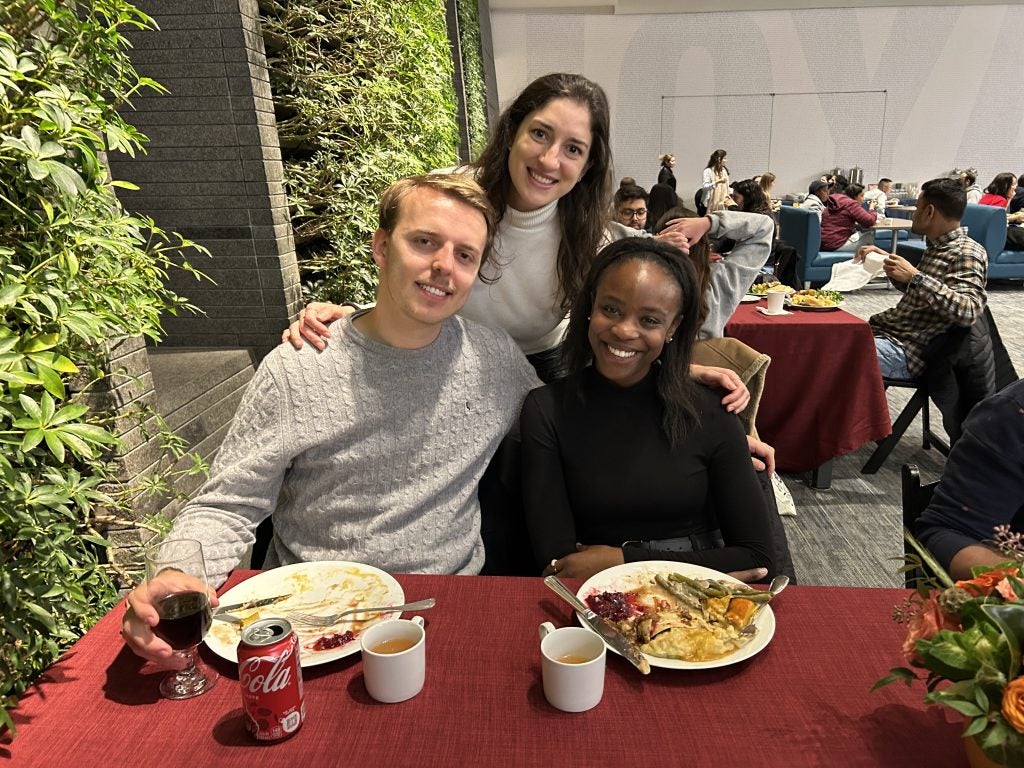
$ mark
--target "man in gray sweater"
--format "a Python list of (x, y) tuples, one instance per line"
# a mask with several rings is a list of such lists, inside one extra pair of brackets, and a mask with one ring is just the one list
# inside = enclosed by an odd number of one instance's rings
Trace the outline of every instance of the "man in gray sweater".
[[(456, 317), (490, 251), (494, 230), (494, 211), (476, 183), (465, 176), (435, 174), (401, 180), (383, 194), (372, 254), (381, 271), (375, 306), (339, 320), (331, 330), (335, 342), (322, 353), (309, 346), (298, 352), (283, 345), (265, 358), (249, 386), (216, 459), (210, 479), (176, 517), (170, 537), (200, 539), (212, 583), (221, 584), (252, 543), (259, 522), (273, 514), (274, 533), (266, 566), (330, 559), (361, 561), (394, 572), (476, 574), (485, 561), (476, 488), (489, 460), (516, 419), (526, 392), (540, 383), (509, 334)], [(137, 654), (173, 667), (170, 648), (151, 633), (158, 619), (144, 584), (132, 592), (121, 633)]]

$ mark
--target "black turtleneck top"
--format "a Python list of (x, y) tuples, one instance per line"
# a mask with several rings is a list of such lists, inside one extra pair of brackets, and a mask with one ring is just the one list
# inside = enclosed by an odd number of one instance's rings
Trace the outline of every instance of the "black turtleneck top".
[(626, 562), (652, 558), (690, 562), (726, 572), (773, 565), (767, 504), (751, 463), (747, 443), (738, 418), (721, 407), (720, 396), (702, 385), (695, 386), (695, 405), (701, 423), (673, 450), (662, 428), (662, 403), (657, 391), (657, 364), (642, 382), (625, 388), (614, 385), (591, 367), (529, 393), (521, 417), (525, 517), (539, 566), (575, 551), (575, 544), (622, 546), (624, 542), (670, 539), (720, 529), (725, 548), (685, 552), (650, 551), (638, 545), (622, 547)]

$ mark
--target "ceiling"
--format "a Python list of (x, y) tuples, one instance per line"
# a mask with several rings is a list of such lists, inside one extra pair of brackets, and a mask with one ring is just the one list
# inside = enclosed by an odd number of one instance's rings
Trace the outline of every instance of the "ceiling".
[(827, 8), (852, 8), (906, 6), (987, 5), (1004, 5), (1023, 4), (1024, 0), (1005, 0), (999, 3), (988, 0), (958, 0), (954, 3), (939, 3), (934, 0), (812, 0), (616, 0), (604, 3), (593, 0), (489, 0), (490, 11), (535, 10), (545, 10), (553, 12), (617, 15), (630, 14), (684, 13)]

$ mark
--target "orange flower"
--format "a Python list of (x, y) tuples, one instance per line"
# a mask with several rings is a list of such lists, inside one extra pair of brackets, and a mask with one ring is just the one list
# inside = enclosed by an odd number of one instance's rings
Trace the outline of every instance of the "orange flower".
[(907, 633), (902, 649), (905, 657), (909, 663), (920, 663), (920, 659), (916, 651), (915, 642), (920, 639), (929, 640), (939, 631), (944, 629), (959, 630), (960, 626), (957, 620), (945, 613), (939, 606), (935, 598), (930, 597), (918, 605), (908, 617), (907, 626)]
[(1024, 677), (1017, 677), (1008, 684), (1004, 690), (1001, 710), (1004, 718), (1018, 733), (1024, 733)]
[(982, 596), (988, 594), (1002, 580), (1007, 576), (1020, 576), (1020, 569), (1016, 567), (1010, 567), (1008, 568), (999, 568), (987, 571), (969, 580), (964, 580), (956, 582), (955, 586), (965, 590), (977, 596)]

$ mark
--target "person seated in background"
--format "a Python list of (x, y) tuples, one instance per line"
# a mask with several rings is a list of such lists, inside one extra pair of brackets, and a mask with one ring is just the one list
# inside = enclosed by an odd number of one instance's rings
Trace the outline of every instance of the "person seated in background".
[(977, 178), (977, 172), (972, 168), (960, 172), (959, 177), (959, 181), (965, 190), (966, 196), (966, 202), (970, 204), (977, 204), (983, 196), (983, 192), (976, 182)]
[(1024, 533), (1024, 380), (1018, 380), (977, 405), (966, 419), (960, 439), (952, 448), (930, 503), (917, 522), (918, 537), (954, 579), (971, 579), (971, 567), (996, 565), (1009, 559), (989, 546), (997, 526), (1008, 526), (1011, 532)]
[(1017, 180), (1013, 173), (1004, 172), (997, 174), (985, 190), (985, 194), (978, 200), (978, 204), (1007, 208), (1011, 199), (1015, 193), (1017, 185)]
[(629, 238), (610, 244), (600, 251), (572, 308), (564, 347), (569, 377), (532, 392), (524, 404), (521, 420), (524, 501), (527, 525), (538, 567), (561, 576), (585, 579), (599, 571), (627, 561), (666, 559), (695, 563), (728, 572), (761, 569), (774, 576), (773, 542), (765, 497), (750, 462), (746, 440), (738, 418), (721, 410), (715, 393), (690, 381), (687, 373), (696, 333), (701, 295), (692, 264), (680, 250), (651, 238)]
[(645, 230), (648, 218), (648, 193), (640, 186), (622, 184), (615, 193), (613, 199), (613, 214), (615, 221), (627, 227), (638, 230)]
[(870, 210), (874, 210), (881, 216), (885, 216), (885, 210), (887, 205), (898, 205), (899, 199), (891, 196), (893, 181), (884, 177), (880, 179), (876, 188), (865, 192), (864, 199), (869, 205)]
[(904, 294), (896, 306), (870, 317), (869, 322), (873, 332), (882, 376), (887, 378), (910, 379), (921, 375), (925, 370), (924, 350), (933, 339), (953, 326), (971, 327), (982, 313), (986, 305), (987, 254), (984, 248), (970, 237), (960, 221), (967, 202), (963, 186), (957, 180), (947, 178), (928, 181), (922, 186), (912, 221), (912, 232), (925, 237), (927, 245), (917, 268), (899, 255), (889, 253), (872, 245), (858, 248), (853, 261), (862, 262), (869, 251), (885, 254), (884, 271), (894, 286)]
[(801, 202), (800, 207), (812, 211), (816, 213), (820, 221), (822, 217), (826, 202), (828, 200), (830, 187), (826, 180), (820, 179), (810, 182), (808, 189), (808, 196)]
[[(371, 251), (380, 271), (376, 305), (346, 317), (333, 326), (332, 345), (320, 353), (311, 346), (297, 352), (284, 343), (266, 356), (249, 385), (217, 455), (209, 480), (175, 518), (169, 537), (201, 540), (211, 583), (220, 584), (245, 554), (261, 521), (272, 516), (275, 531), (264, 567), (330, 559), (358, 561), (397, 573), (478, 574), (484, 562), (477, 485), (505, 433), (515, 424), (525, 393), (541, 382), (509, 334), (456, 317), (491, 252), (497, 217), (482, 189), (467, 176), (432, 174), (399, 180), (383, 194)], [(167, 664), (172, 650), (150, 630), (159, 621), (145, 584), (132, 591), (121, 632), (138, 655)]]
[(684, 205), (673, 188), (666, 184), (659, 183), (652, 186), (648, 199), (648, 216), (647, 220), (651, 230), (655, 231), (654, 226), (664, 215), (669, 210)]
[[(672, 223), (682, 219), (676, 228), (686, 234), (690, 242), (689, 257), (696, 272), (699, 289), (699, 320), (697, 337), (701, 339), (720, 338), (724, 335), (724, 327), (766, 262), (770, 253), (773, 225), (770, 218), (764, 215), (734, 211), (721, 211), (699, 218), (679, 207), (666, 213), (655, 226), (657, 232)], [(723, 258), (711, 262), (709, 238), (730, 240), (734, 243), (730, 252)]]
[(1024, 174), (1023, 174), (1017, 178), (1017, 185), (1016, 190), (1010, 201), (1007, 209), (1010, 214), (1020, 212), (1024, 206)]
[(837, 194), (843, 194), (850, 183), (846, 176), (839, 174), (828, 177), (830, 187), (829, 192), (830, 195)]
[(864, 187), (859, 184), (849, 184), (843, 194), (829, 194), (821, 220), (821, 249), (827, 251), (856, 251), (859, 246), (873, 244), (873, 233), (858, 230), (858, 228), (868, 228), (874, 225), (879, 214), (863, 209)]
[(781, 202), (773, 199), (772, 194), (773, 187), (776, 180), (776, 175), (770, 172), (766, 172), (758, 177), (754, 177), (754, 180), (762, 190), (773, 212), (777, 212), (781, 206)]
[(676, 159), (674, 155), (670, 154), (663, 154), (660, 159), (660, 167), (657, 183), (669, 185), (675, 192), (676, 188), (676, 178), (674, 175), (674, 168), (676, 164)]

